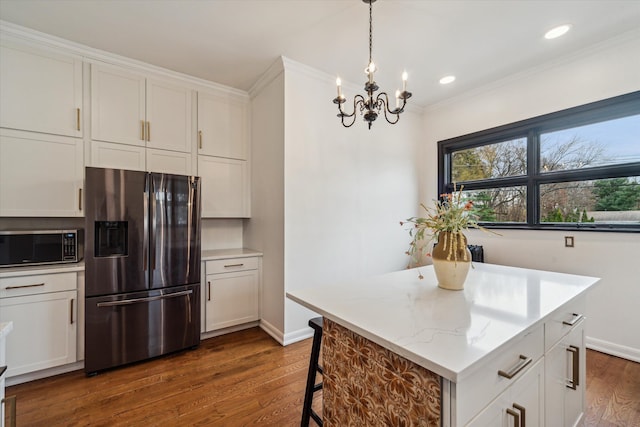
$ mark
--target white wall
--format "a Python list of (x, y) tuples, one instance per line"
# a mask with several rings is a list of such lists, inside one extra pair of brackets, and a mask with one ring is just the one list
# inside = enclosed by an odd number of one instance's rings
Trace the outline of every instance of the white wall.
[(284, 332), (284, 157), (284, 72), (279, 62), (272, 67), (258, 84), (261, 87), (253, 92), (251, 104), (252, 111), (251, 174), (251, 195), (252, 217), (245, 223), (244, 236), (244, 246), (257, 249), (263, 252), (263, 262), (261, 304), (261, 326), (282, 343)]
[[(640, 90), (640, 31), (635, 31), (613, 40), (602, 43), (586, 51), (579, 52), (563, 61), (550, 64), (479, 90), (468, 96), (453, 100), (426, 111), (424, 117), (426, 178), (425, 185), (421, 190), (421, 200), (431, 203), (437, 193), (437, 141), (556, 111), (626, 93)], [(596, 276), (602, 278), (599, 286), (588, 296), (587, 325), (588, 346), (640, 362), (640, 311), (638, 307), (640, 296), (640, 235), (628, 233), (503, 230), (501, 238), (474, 231), (469, 233), (470, 243), (483, 244), (487, 262)], [(575, 248), (564, 248), (564, 235), (575, 235)]]
[[(336, 90), (333, 77), (297, 63), (285, 61), (285, 290), (316, 287), (358, 277), (369, 276), (404, 268), (407, 260), (404, 254), (409, 242), (407, 233), (398, 222), (415, 214), (418, 206), (418, 149), (421, 127), (421, 115), (410, 111), (404, 113), (397, 125), (390, 125), (380, 116), (370, 131), (359, 115), (352, 128), (344, 128), (337, 117), (337, 106), (331, 102)], [(287, 299), (285, 322), (286, 337), (306, 329), (307, 321), (314, 314)], [(353, 96), (356, 90), (346, 90), (346, 96)], [(360, 93), (361, 85), (354, 86)]]
[[(405, 254), (409, 241), (406, 231), (399, 225), (399, 221), (416, 214), (418, 206), (419, 141), (421, 137), (422, 121), (419, 112), (406, 111), (397, 125), (390, 125), (380, 118), (369, 131), (360, 117), (353, 127), (346, 129), (339, 122), (335, 105), (331, 101), (335, 92), (334, 77), (284, 58), (284, 88), (278, 77), (252, 96), (253, 136), (252, 148), (253, 178), (252, 216), (245, 228), (245, 245), (261, 249), (265, 253), (263, 281), (263, 320), (269, 323), (265, 329), (281, 342), (286, 344), (308, 336), (310, 331), (307, 323), (314, 313), (287, 299), (284, 294), (291, 289), (321, 286), (352, 278), (372, 275), (404, 268), (407, 261)], [(284, 133), (278, 128), (267, 131), (267, 126), (276, 127), (279, 113)], [(280, 111), (280, 96), (284, 96), (284, 111)], [(284, 323), (279, 322), (282, 313)]]

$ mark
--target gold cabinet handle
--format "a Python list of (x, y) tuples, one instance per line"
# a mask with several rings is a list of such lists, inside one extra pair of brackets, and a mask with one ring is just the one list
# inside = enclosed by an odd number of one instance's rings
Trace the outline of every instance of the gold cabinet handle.
[(517, 412), (516, 412), (510, 408), (507, 408), (506, 410), (507, 414), (508, 414), (514, 417), (514, 420), (513, 427), (521, 427), (520, 420), (520, 414)]
[(208, 283), (208, 296), (207, 300), (210, 301), (211, 299), (211, 283), (210, 281), (206, 282)]
[(238, 264), (224, 265), (224, 268), (239, 267), (241, 267), (245, 264), (241, 263), (240, 263)]
[(564, 321), (562, 322), (563, 324), (564, 325), (572, 327), (573, 326), (581, 320), (583, 319), (583, 315), (575, 313), (573, 313), (573, 318), (569, 321)]
[(571, 345), (565, 350), (572, 354), (572, 379), (567, 381), (566, 387), (576, 391), (579, 384), (579, 355), (580, 349), (576, 346)]
[(76, 114), (77, 130), (80, 131), (81, 129), (81, 112), (80, 108), (76, 108)]
[(198, 132), (198, 139), (199, 149), (202, 149), (202, 132), (200, 129)]
[(0, 412), (7, 417), (6, 420), (6, 427), (16, 427), (16, 396), (15, 395), (11, 396), (8, 396), (0, 400), (0, 405), (5, 405), (6, 410)]
[(25, 285), (13, 286), (8, 286), (4, 289), (8, 290), (17, 289), (28, 288), (45, 286), (45, 283), (40, 283), (36, 284)]
[(150, 136), (150, 123), (148, 120), (146, 123), (146, 139), (149, 143), (151, 139)]
[(144, 141), (146, 140), (145, 133), (145, 122), (144, 120), (140, 120), (141, 128), (140, 139)]
[(74, 301), (73, 297), (70, 301), (70, 324), (73, 324), (74, 322), (73, 310), (74, 308)]
[(82, 188), (80, 188), (78, 192), (78, 207), (81, 212), (82, 210)]
[(519, 362), (513, 367), (508, 371), (499, 370), (498, 373), (499, 376), (509, 379), (511, 379), (531, 363), (533, 359), (520, 354), (519, 358)]
[(520, 412), (520, 422), (519, 426), (522, 427), (526, 427), (526, 408), (516, 403), (513, 403), (512, 407)]

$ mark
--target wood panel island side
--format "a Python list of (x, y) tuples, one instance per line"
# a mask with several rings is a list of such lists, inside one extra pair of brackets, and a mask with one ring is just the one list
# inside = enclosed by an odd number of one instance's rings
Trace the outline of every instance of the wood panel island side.
[(598, 282), (599, 278), (487, 264), (477, 264), (470, 271), (463, 291), (450, 291), (438, 288), (433, 266), (419, 268), (425, 279), (420, 280), (416, 268), (317, 288), (298, 289), (287, 293), (287, 297), (324, 316), (322, 352), (324, 369), (323, 416), (325, 426), (367, 425), (446, 426), (575, 425), (583, 416), (585, 404), (585, 364), (584, 317), (587, 291)]

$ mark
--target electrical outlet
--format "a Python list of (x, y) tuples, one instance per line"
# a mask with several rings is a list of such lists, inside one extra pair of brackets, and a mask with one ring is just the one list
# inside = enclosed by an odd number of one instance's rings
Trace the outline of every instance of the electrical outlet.
[(564, 237), (565, 243), (565, 247), (574, 247), (574, 237), (572, 236), (566, 236)]

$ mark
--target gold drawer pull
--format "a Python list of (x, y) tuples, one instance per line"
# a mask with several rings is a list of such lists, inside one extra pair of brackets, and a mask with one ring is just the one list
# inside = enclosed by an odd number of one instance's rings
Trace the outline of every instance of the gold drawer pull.
[(239, 267), (241, 267), (245, 265), (242, 263), (238, 264), (234, 264), (228, 265), (224, 265), (224, 268)]
[(144, 141), (146, 140), (145, 133), (145, 121), (141, 120), (140, 120), (141, 128), (140, 139)]
[(6, 427), (16, 427), (16, 395), (12, 396), (8, 396), (0, 400), (0, 406), (5, 405), (6, 410), (0, 412), (7, 417), (6, 420)]
[(202, 144), (202, 132), (200, 129), (198, 132), (198, 137), (199, 149), (202, 149), (203, 145)]
[(572, 327), (573, 326), (581, 320), (582, 320), (584, 316), (580, 314), (574, 313), (573, 312), (573, 316), (572, 320), (568, 321), (562, 321), (563, 325), (571, 326)]
[(80, 108), (76, 108), (76, 112), (77, 130), (80, 131), (81, 129), (81, 112)]
[(4, 289), (8, 290), (17, 289), (28, 288), (44, 286), (46, 284), (44, 283), (39, 283), (37, 284), (24, 285), (14, 286), (9, 286)]
[(507, 379), (511, 379), (521, 371), (532, 362), (532, 358), (523, 355), (519, 355), (519, 362), (512, 368), (506, 372), (502, 370), (498, 370), (498, 375)]
[(146, 123), (146, 139), (149, 143), (151, 141), (150, 136), (150, 123), (148, 120)]
[(579, 383), (579, 353), (580, 349), (576, 346), (571, 345), (566, 349), (568, 353), (572, 353), (572, 379), (567, 381), (566, 387), (573, 389), (571, 390), (576, 390)]

